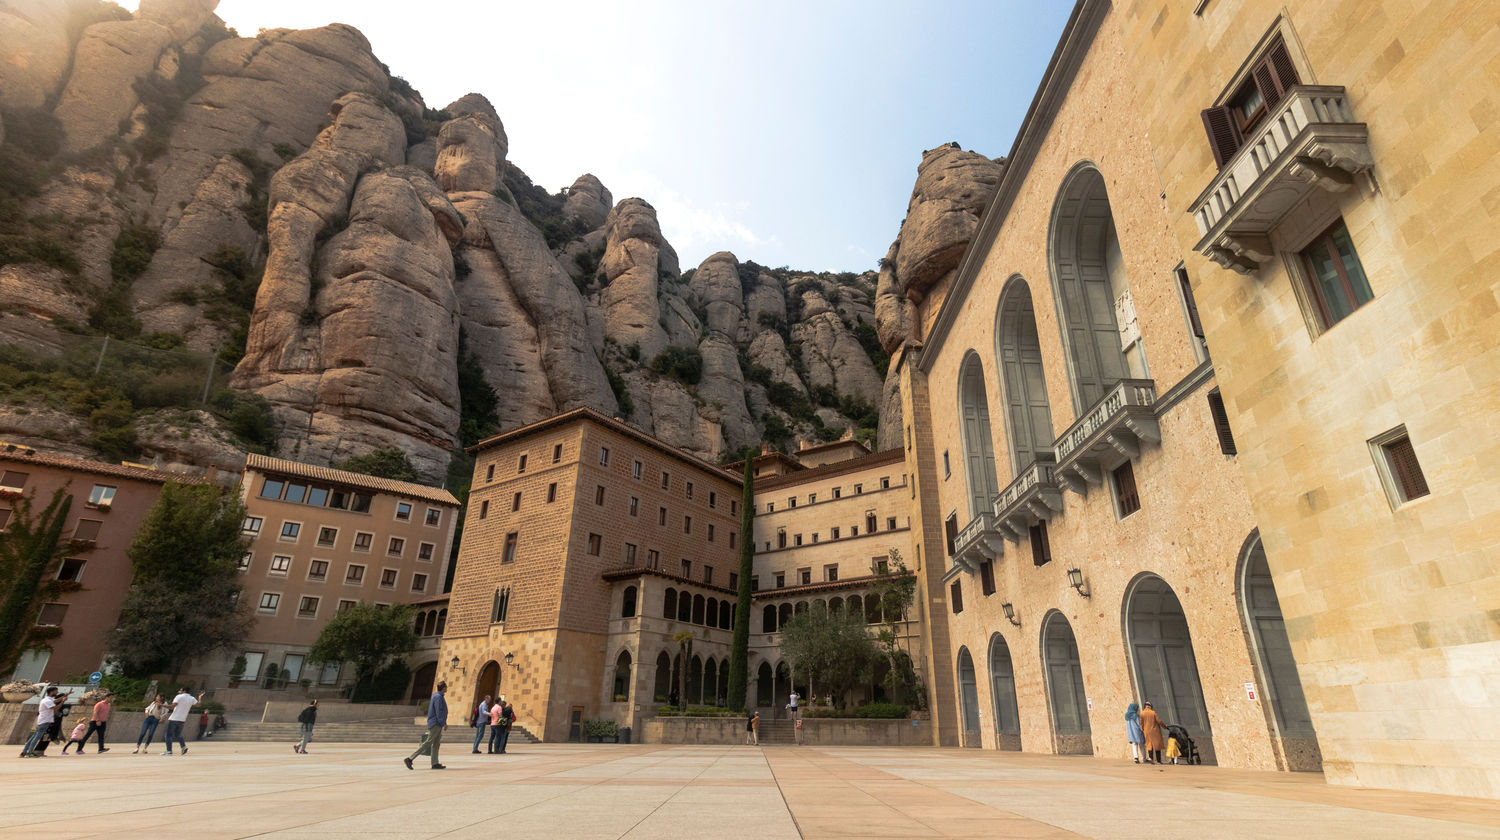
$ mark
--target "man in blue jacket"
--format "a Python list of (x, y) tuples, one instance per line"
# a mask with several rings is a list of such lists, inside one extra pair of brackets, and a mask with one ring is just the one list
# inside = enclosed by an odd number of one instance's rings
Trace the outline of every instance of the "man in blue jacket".
[(439, 761), (439, 750), (444, 732), (447, 727), (448, 710), (444, 695), (446, 688), (446, 682), (439, 682), (429, 704), (427, 719), (427, 730), (417, 750), (410, 756), (404, 759), (404, 763), (408, 769), (413, 769), (413, 762), (416, 757), (426, 754), (431, 757), (431, 769), (447, 769)]
[(478, 708), (472, 725), (476, 728), (476, 735), (473, 743), (472, 754), (480, 754), (479, 746), (484, 740), (486, 729), (489, 723), (491, 704), (491, 695), (485, 695)]

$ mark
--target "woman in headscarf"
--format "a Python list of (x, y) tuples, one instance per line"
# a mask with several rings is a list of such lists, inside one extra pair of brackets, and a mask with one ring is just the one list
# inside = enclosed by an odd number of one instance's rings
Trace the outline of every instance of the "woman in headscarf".
[(1151, 702), (1147, 701), (1140, 713), (1140, 724), (1144, 732), (1144, 744), (1147, 755), (1146, 763), (1162, 763), (1161, 753), (1164, 748), (1164, 741), (1162, 733), (1166, 728), (1155, 711)]
[(1141, 751), (1145, 738), (1140, 719), (1140, 710), (1137, 703), (1131, 701), (1125, 714), (1127, 740), (1130, 744), (1134, 763), (1140, 764), (1141, 759)]

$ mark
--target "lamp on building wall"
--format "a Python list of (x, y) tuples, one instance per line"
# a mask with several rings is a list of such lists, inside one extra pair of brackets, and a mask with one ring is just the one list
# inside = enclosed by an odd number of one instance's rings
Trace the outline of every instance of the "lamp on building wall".
[(1069, 583), (1079, 594), (1086, 598), (1091, 597), (1090, 593), (1085, 587), (1082, 571), (1076, 568), (1067, 570)]
[(1014, 607), (1012, 603), (1007, 602), (1002, 604), (1002, 609), (1007, 620), (1015, 626), (1021, 626), (1020, 620), (1016, 618)]
[(458, 670), (466, 677), (466, 667), (462, 666), (459, 657), (455, 655), (449, 662), (450, 671), (453, 670)]
[(504, 657), (504, 664), (513, 668), (519, 673), (522, 668), (514, 662), (514, 655), (512, 652), (508, 652)]

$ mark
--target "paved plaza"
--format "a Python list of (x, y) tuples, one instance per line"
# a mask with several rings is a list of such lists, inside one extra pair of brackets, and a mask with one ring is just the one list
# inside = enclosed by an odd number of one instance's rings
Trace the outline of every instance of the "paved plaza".
[(457, 727), (445, 771), (403, 768), (398, 747), (316, 743), (310, 756), (294, 755), (289, 745), (211, 742), (193, 745), (189, 756), (134, 755), (118, 744), (108, 753), (0, 763), (0, 826), (21, 837), (316, 838), (320, 840), (456, 837), (537, 838), (700, 838), (957, 837), (1229, 840), (1233, 838), (1352, 838), (1382, 840), (1500, 837), (1500, 808), (1480, 800), (1326, 786), (1319, 775), (1224, 770), (1211, 767), (1151, 767), (1081, 758), (933, 749), (574, 745), (531, 745), (502, 757), (470, 755)]

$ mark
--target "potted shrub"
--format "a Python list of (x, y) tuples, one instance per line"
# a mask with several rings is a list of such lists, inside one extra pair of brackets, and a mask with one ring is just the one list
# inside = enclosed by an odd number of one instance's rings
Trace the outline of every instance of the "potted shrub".
[(588, 720), (583, 723), (584, 734), (589, 743), (602, 743), (607, 738), (613, 741), (618, 742), (618, 724), (612, 720)]
[(616, 694), (612, 697), (614, 702), (625, 702), (628, 700), (628, 696), (624, 694)]
[(280, 668), (274, 662), (266, 664), (264, 671), (265, 676), (264, 683), (265, 687), (269, 689), (275, 689)]
[(241, 680), (247, 667), (247, 661), (245, 655), (237, 655), (228, 673), (230, 687), (236, 687)]
[(0, 687), (0, 694), (6, 702), (15, 703), (23, 703), (40, 692), (41, 686), (24, 679), (17, 680)]

